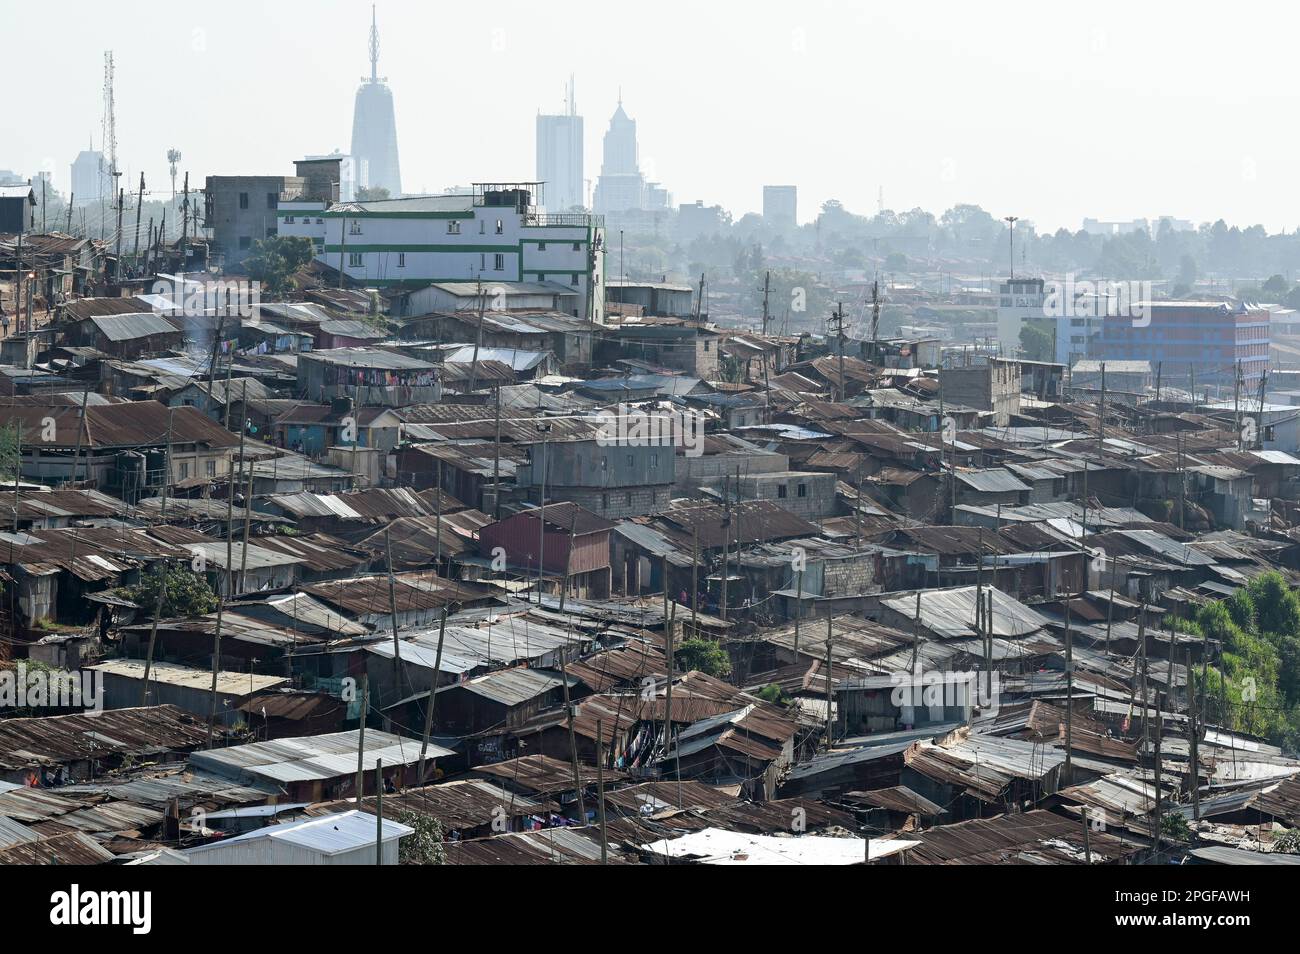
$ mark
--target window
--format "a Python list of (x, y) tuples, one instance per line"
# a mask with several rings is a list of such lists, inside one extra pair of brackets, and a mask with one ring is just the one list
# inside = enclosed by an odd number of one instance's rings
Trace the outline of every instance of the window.
[(632, 504), (632, 492), (628, 491), (625, 495), (625, 506), (630, 507)]
[(783, 499), (787, 498), (788, 494), (788, 488), (784, 485), (778, 485), (778, 498)]
[(189, 462), (179, 462), (179, 480), (186, 480), (189, 476)]
[(267, 208), (270, 209), (276, 209), (278, 204), (278, 194), (275, 192), (269, 192), (266, 194)]
[(481, 253), (480, 258), (480, 271), (486, 269), (486, 258), (485, 253)]
[(803, 498), (807, 497), (807, 487), (803, 482), (798, 485), (798, 497)]
[(578, 273), (571, 273), (571, 279), (570, 283), (573, 287), (578, 285), (579, 276)]
[(398, 255), (397, 267), (401, 268), (405, 266), (405, 252), (399, 252)]
[(290, 215), (285, 217), (285, 224), (295, 224), (296, 220), (295, 216)]
[(316, 217), (315, 224), (320, 225), (324, 225), (323, 218), (320, 217)]
[(357, 252), (353, 252), (348, 254), (348, 266), (353, 268), (362, 266), (363, 262), (362, 254)]
[(649, 456), (649, 463), (651, 468), (657, 467), (658, 463), (658, 457), (657, 453), (651, 453)]
[(205, 472), (207, 477), (212, 478), (216, 476), (216, 461), (208, 459), (205, 463)]
[(460, 222), (457, 220), (448, 220), (447, 233), (449, 234), (460, 234)]
[(538, 242), (538, 251), (543, 253), (546, 249), (546, 242)]
[(349, 223), (349, 235), (362, 235), (362, 224), (358, 221), (354, 220)]
[(603, 510), (609, 510), (609, 497), (608, 493), (603, 493), (601, 500), (601, 506)]
[(503, 234), (503, 219), (497, 219), (495, 225), (495, 230), (496, 234)]
[(245, 250), (251, 247), (251, 236), (240, 236), (238, 240), (238, 245), (241, 250)]
[(573, 252), (577, 252), (581, 251), (581, 242), (574, 242), (572, 248)]
[(239, 195), (239, 208), (242, 210), (249, 208), (249, 198), (248, 193), (242, 191)]
[(711, 349), (711, 341), (705, 338), (704, 343), (704, 350), (707, 354)]
[(480, 234), (485, 234), (485, 224), (486, 226), (485, 220), (479, 220), (480, 228)]
[(539, 273), (537, 277), (538, 282), (546, 282), (546, 277), (545, 273)]
[(494, 254), (494, 268), (496, 271), (500, 271), (504, 270), (504, 254), (500, 253)]
[(628, 453), (627, 458), (627, 465), (629, 468), (633, 467), (635, 462), (634, 455)]

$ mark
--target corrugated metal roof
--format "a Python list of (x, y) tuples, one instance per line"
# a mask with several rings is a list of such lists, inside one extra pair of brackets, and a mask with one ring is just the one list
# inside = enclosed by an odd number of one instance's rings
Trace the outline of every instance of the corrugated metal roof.
[[(975, 635), (976, 586), (967, 586), (950, 589), (922, 591), (920, 595), (920, 613), (922, 625), (943, 638), (963, 638)], [(1017, 637), (1036, 632), (1050, 624), (1048, 619), (1004, 592), (993, 587), (983, 587), (985, 600), (991, 592), (993, 601), (992, 635), (1006, 637)], [(882, 605), (910, 619), (916, 615), (916, 593), (883, 598)]]
[(414, 833), (414, 828), (386, 818), (380, 823), (375, 815), (354, 809), (345, 812), (284, 822), (187, 850), (185, 854), (190, 856), (213, 850), (221, 850), (234, 843), (268, 839), (280, 841), (330, 856), (374, 845), (378, 826), (382, 824), (382, 840), (388, 842)]
[(180, 333), (176, 325), (163, 316), (150, 312), (134, 314), (96, 315), (89, 319), (103, 335), (111, 341), (122, 341), (158, 335), (175, 335)]
[[(358, 730), (351, 730), (318, 736), (286, 738), (194, 753), (191, 757), (191, 765), (229, 777), (284, 783), (333, 779), (352, 775), (357, 770)], [(386, 766), (411, 765), (418, 763), (421, 744), (419, 740), (370, 729), (366, 731), (363, 759), (365, 769), (373, 770), (378, 759)], [(453, 751), (431, 743), (428, 747), (427, 758), (451, 756)]]
[[(559, 688), (565, 683), (560, 673), (528, 668), (516, 668), (490, 673), (438, 691), (442, 692), (457, 689), (469, 692), (505, 706), (519, 705)], [(578, 685), (578, 680), (571, 677), (567, 680), (571, 688)]]
[(976, 491), (990, 493), (1000, 493), (1030, 491), (1030, 487), (1024, 483), (1008, 470), (999, 468), (981, 470), (959, 470), (954, 474), (959, 481)]
[[(161, 661), (153, 661), (149, 671), (149, 681), (166, 685), (209, 691), (212, 687), (212, 671)], [(226, 671), (217, 673), (216, 691), (223, 694), (238, 695), (270, 688), (288, 682), (288, 677)], [(113, 659), (99, 664), (83, 667), (89, 670), (137, 680), (144, 679), (145, 661), (141, 659)]]

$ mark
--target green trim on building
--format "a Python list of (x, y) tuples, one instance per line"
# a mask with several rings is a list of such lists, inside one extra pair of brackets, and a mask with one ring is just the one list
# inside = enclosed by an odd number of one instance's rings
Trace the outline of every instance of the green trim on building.
[(522, 248), (517, 245), (454, 245), (433, 244), (425, 245), (408, 244), (370, 245), (348, 243), (344, 245), (325, 245), (326, 252), (390, 253), (395, 252), (457, 253), (522, 254)]

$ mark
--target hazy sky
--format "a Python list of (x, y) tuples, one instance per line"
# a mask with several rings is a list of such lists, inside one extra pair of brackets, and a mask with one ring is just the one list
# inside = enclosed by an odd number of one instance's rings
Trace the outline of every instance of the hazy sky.
[[(534, 177), (534, 119), (539, 107), (558, 112), (569, 72), (576, 74), (579, 111), (586, 117), (587, 178), (599, 173), (600, 143), (621, 86), (625, 108), (638, 122), (642, 164), (682, 202), (720, 203), (737, 215), (760, 209), (763, 183), (794, 183), (805, 222), (826, 198), (838, 198), (853, 211), (874, 212), (880, 187), (888, 208), (934, 211), (963, 201), (1033, 220), (1040, 229), (1078, 228), (1084, 216), (1115, 219), (1162, 215), (1291, 229), (1300, 224), (1300, 133), (1295, 118), (1297, 7), (1275, 3), (1040, 3), (659, 2), (419, 2), (380, 0), (381, 70), (394, 89), (403, 181), (407, 191)], [(367, 62), (370, 4), (351, 0), (249, 0), (91, 3), (0, 0), (0, 21), (16, 28), (5, 48), (5, 73), (19, 91), (14, 107), (0, 111), (0, 166), (28, 175), (47, 167), (66, 192), (70, 162), (92, 133), (99, 144), (104, 49), (115, 52), (119, 165), (136, 182), (142, 167), (151, 190), (167, 187), (166, 149), (180, 148), (193, 185), (209, 174), (291, 173), (295, 157), (349, 148), (353, 97)]]

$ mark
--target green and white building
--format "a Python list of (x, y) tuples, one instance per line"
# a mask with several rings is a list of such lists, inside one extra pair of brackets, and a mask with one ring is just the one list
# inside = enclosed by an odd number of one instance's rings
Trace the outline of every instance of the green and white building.
[(308, 237), (315, 243), (317, 261), (343, 273), (357, 285), (419, 287), (435, 282), (482, 281), (486, 290), (494, 282), (550, 283), (576, 292), (574, 313), (579, 319), (604, 323), (604, 271), (605, 245), (603, 217), (584, 213), (545, 213), (538, 211), (541, 183), (476, 184), (471, 193), (330, 204), (318, 201), (282, 201), (276, 211), (279, 235)]

